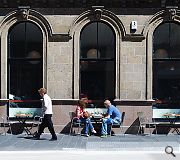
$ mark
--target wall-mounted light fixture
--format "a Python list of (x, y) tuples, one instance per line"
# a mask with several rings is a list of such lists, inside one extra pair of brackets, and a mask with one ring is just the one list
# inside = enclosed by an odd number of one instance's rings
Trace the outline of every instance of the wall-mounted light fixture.
[(88, 50), (87, 54), (87, 58), (92, 59), (96, 59), (100, 58), (100, 52), (96, 49), (91, 49), (89, 50)]
[(132, 21), (131, 24), (131, 29), (136, 30), (137, 30), (137, 21)]
[(170, 71), (174, 71), (175, 70), (174, 66), (171, 66), (170, 69)]
[(167, 50), (163, 49), (157, 49), (155, 52), (153, 57), (156, 58), (161, 58), (159, 59), (164, 58), (168, 58), (168, 54)]
[(41, 54), (38, 52), (34, 50), (30, 52), (29, 51), (27, 58), (31, 59), (33, 60), (29, 61), (31, 64), (39, 64), (40, 62)]
[(130, 31), (131, 33), (135, 33), (137, 29), (137, 21), (131, 21), (130, 27)]

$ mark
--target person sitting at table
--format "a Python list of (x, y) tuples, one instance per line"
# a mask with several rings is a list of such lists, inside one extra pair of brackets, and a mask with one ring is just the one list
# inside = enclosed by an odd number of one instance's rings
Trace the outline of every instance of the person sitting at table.
[(84, 127), (85, 132), (85, 136), (87, 136), (88, 138), (89, 134), (88, 134), (89, 132), (89, 128), (91, 132), (95, 134), (96, 133), (97, 133), (92, 124), (91, 120), (90, 120), (88, 112), (85, 111), (85, 107), (87, 106), (88, 100), (87, 98), (81, 98), (79, 101), (79, 103), (76, 109), (76, 115), (78, 119), (79, 121), (80, 119), (80, 122), (85, 124), (85, 129)]
[(110, 134), (110, 128), (107, 126), (110, 124), (116, 123), (120, 123), (121, 122), (121, 118), (122, 114), (114, 105), (113, 106), (109, 100), (105, 100), (104, 103), (104, 105), (107, 109), (107, 114), (106, 112), (104, 119), (103, 117), (102, 121), (101, 136), (102, 138), (107, 137), (107, 134)]

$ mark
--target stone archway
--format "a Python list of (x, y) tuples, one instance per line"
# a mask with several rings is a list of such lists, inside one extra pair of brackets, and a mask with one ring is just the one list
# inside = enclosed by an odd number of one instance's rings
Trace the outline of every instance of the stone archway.
[(9, 13), (3, 20), (0, 25), (1, 45), (1, 98), (6, 99), (7, 97), (7, 54), (7, 39), (9, 28), (15, 24), (22, 21), (27, 21), (32, 22), (38, 26), (42, 32), (43, 36), (43, 60), (44, 70), (43, 72), (44, 86), (46, 86), (46, 81), (47, 77), (46, 72), (46, 60), (45, 62), (46, 57), (47, 39), (53, 35), (51, 27), (47, 20), (39, 13), (33, 10), (29, 9), (24, 9), (26, 10), (16, 10), (12, 12)]
[[(84, 26), (89, 23), (95, 21), (97, 21), (97, 17), (94, 16), (95, 12), (95, 10), (89, 10), (87, 11), (82, 13), (74, 22), (71, 27), (69, 31), (69, 33), (73, 39), (73, 57), (74, 57), (73, 61), (74, 65), (73, 76), (74, 81), (73, 88), (73, 94), (74, 92), (73, 98), (78, 99), (79, 99), (79, 60), (80, 44), (79, 40), (81, 31)], [(121, 46), (121, 42), (123, 38), (126, 34), (126, 32), (125, 28), (119, 18), (113, 13), (107, 10), (103, 9), (98, 9), (101, 14), (101, 15), (98, 20), (98, 21), (107, 23), (108, 24), (111, 26), (115, 34), (116, 42), (115, 47), (116, 45), (116, 84), (115, 95), (116, 99), (120, 99), (120, 60)]]

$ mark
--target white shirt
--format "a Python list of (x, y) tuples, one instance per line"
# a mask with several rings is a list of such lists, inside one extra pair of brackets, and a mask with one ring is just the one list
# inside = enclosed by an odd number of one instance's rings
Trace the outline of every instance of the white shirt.
[(45, 115), (46, 114), (53, 114), (52, 109), (52, 102), (50, 97), (46, 94), (45, 94), (43, 98), (44, 100), (44, 104), (42, 105), (42, 109)]

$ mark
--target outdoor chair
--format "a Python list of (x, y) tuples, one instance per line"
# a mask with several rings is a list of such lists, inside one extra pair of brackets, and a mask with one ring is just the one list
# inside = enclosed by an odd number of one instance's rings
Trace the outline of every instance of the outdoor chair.
[[(41, 125), (42, 119), (44, 117), (42, 117), (38, 115), (36, 115), (35, 117), (34, 115), (33, 121), (28, 122), (31, 124), (31, 125), (29, 129), (28, 128), (29, 131), (35, 127), (37, 127), (37, 131), (39, 128), (40, 123)], [(34, 134), (34, 133), (29, 132), (32, 134)], [(27, 121), (26, 123), (28, 123)], [(35, 134), (36, 132), (37, 132), (36, 130)]]
[(69, 112), (70, 120), (71, 120), (70, 123), (70, 129), (69, 134), (75, 133), (76, 132), (72, 129), (74, 128), (78, 128), (78, 130), (77, 134), (81, 134), (79, 133), (80, 127), (81, 129), (84, 125), (84, 124), (80, 122), (79, 118), (77, 117), (76, 116), (75, 112), (71, 112), (73, 111)]
[(155, 130), (156, 135), (157, 133), (157, 126), (156, 122), (152, 121), (152, 118), (151, 120), (145, 116), (143, 112), (137, 112), (137, 114), (139, 122), (138, 134), (144, 135), (142, 134), (144, 134), (144, 130), (145, 128), (149, 128), (149, 130), (150, 136), (152, 134), (151, 129), (152, 128), (156, 129)]
[[(120, 134), (123, 134), (123, 128), (122, 128), (125, 115), (125, 112), (122, 112), (121, 122), (119, 123), (114, 123), (110, 125), (110, 137), (111, 135), (112, 128), (119, 128), (120, 130)], [(124, 133), (124, 135), (125, 135), (125, 134)]]
[[(4, 119), (5, 118), (1, 117), (0, 126), (1, 127), (3, 127), (3, 131), (5, 132), (3, 132), (6, 136), (6, 132)], [(1, 132), (1, 134), (2, 134), (2, 133)]]
[(40, 124), (41, 124), (43, 117), (42, 117), (38, 115), (34, 116), (34, 117), (32, 125), (32, 129), (34, 127), (38, 127), (38, 129)]
[(1, 117), (2, 122), (0, 124), (1, 128), (2, 126), (4, 131), (5, 136), (7, 132), (6, 129), (6, 127), (8, 127), (9, 133), (12, 134), (12, 130), (11, 125), (15, 123), (12, 121), (10, 121), (9, 117), (5, 115)]

